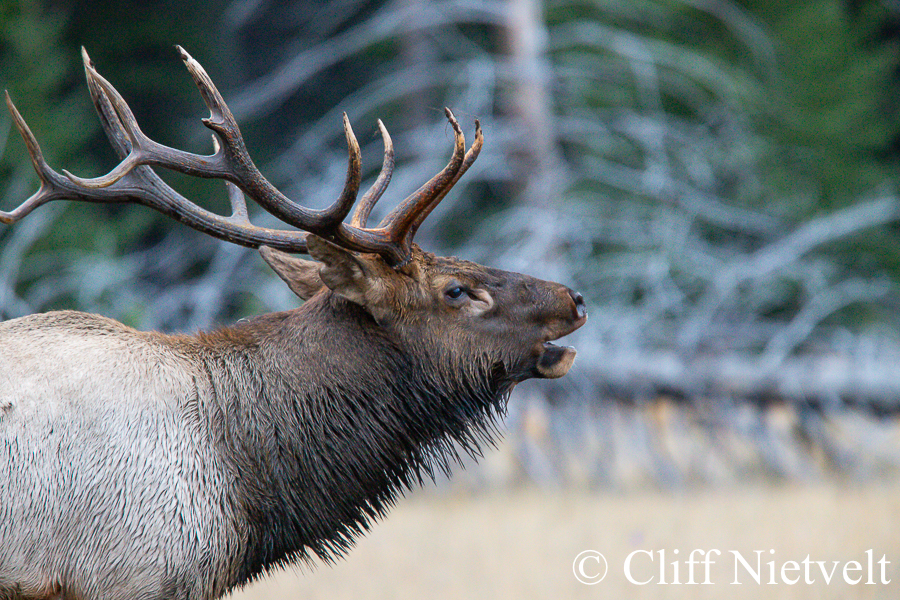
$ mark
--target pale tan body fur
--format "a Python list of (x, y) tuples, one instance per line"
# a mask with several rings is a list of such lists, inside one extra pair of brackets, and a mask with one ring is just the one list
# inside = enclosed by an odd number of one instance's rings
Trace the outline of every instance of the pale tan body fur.
[[(227, 479), (208, 439), (208, 429), (197, 413), (198, 399), (211, 393), (203, 370), (166, 336), (138, 332), (105, 317), (72, 312), (32, 315), (0, 324), (0, 482), (15, 489), (0, 490), (0, 497), (25, 501), (1, 503), (0, 513), (0, 598), (6, 582), (17, 582), (23, 596), (52, 596), (61, 584), (78, 597), (110, 597), (115, 586), (117, 598), (155, 596), (171, 581), (199, 581), (205, 573), (168, 573), (167, 568), (197, 564), (195, 553), (208, 553), (208, 560), (225, 561), (231, 520), (227, 510)], [(114, 573), (126, 571), (132, 576), (124, 589)], [(115, 538), (98, 534), (98, 528), (116, 527)], [(213, 570), (223, 574), (232, 568), (221, 563)], [(141, 489), (141, 481), (156, 483)], [(18, 456), (1, 456), (5, 450)], [(71, 466), (61, 472), (59, 464)]]
[[(208, 334), (177, 336), (139, 332), (106, 318), (70, 311), (30, 316), (0, 324), (0, 600), (210, 600), (276, 566), (303, 559), (336, 559), (393, 505), (399, 493), (457, 460), (460, 448), (475, 455), (495, 436), (494, 421), (503, 411), (511, 388), (525, 379), (563, 377), (572, 365), (576, 351), (551, 343), (581, 326), (588, 316), (582, 296), (562, 285), (424, 252), (413, 242), (416, 230), (477, 157), (484, 140), (478, 123), (471, 148), (449, 109), (445, 111), (454, 133), (454, 151), (448, 165), (371, 228), (366, 222), (393, 171), (393, 147), (386, 129), (379, 123), (385, 146), (383, 168), (346, 223), (361, 182), (361, 156), (347, 116), (343, 118), (349, 153), (346, 187), (328, 209), (310, 210), (285, 197), (255, 168), (230, 110), (201, 65), (178, 49), (211, 114), (204, 122), (215, 134), (215, 154), (203, 157), (154, 143), (140, 131), (126, 102), (83, 54), (90, 95), (121, 163), (107, 175), (87, 181), (47, 166), (35, 137), (7, 95), (7, 104), (41, 181), (40, 189), (10, 212), (0, 211), (0, 222), (13, 224), (47, 202), (60, 199), (143, 204), (214, 237), (257, 249), (305, 303), (300, 309), (256, 317)], [(232, 216), (209, 212), (171, 189), (150, 167), (226, 180)], [(290, 228), (268, 229), (251, 224), (245, 194)], [(309, 253), (316, 261), (294, 258), (295, 253)]]

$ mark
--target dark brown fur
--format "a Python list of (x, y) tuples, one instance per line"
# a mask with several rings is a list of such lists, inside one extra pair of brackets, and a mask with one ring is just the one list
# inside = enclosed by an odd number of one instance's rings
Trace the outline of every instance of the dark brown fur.
[[(0, 599), (39, 597), (51, 586), (66, 598), (215, 598), (270, 568), (296, 560), (334, 560), (391, 507), (401, 492), (451, 466), (461, 451), (477, 455), (496, 433), (494, 426), (515, 383), (533, 377), (559, 377), (567, 371), (574, 351), (545, 343), (580, 326), (586, 317), (580, 296), (560, 285), (414, 250), (412, 262), (400, 272), (377, 256), (354, 254), (312, 238), (311, 251), (320, 262), (317, 270), (301, 259), (280, 255), (275, 267), (283, 277), (306, 277), (296, 289), (318, 290), (301, 308), (242, 321), (231, 327), (191, 336), (138, 332), (109, 319), (81, 313), (47, 313), (0, 324), (0, 369), (16, 378), (6, 388), (10, 406), (0, 417), (0, 477), (12, 497), (0, 509)], [(18, 505), (49, 476), (57, 491)], [(17, 548), (30, 545), (41, 550), (30, 558), (17, 558)], [(54, 504), (54, 493), (73, 499), (64, 506)], [(61, 413), (57, 407), (78, 407), (75, 413)], [(47, 421), (50, 430), (25, 425)]]
[[(563, 285), (423, 252), (413, 241), (416, 229), (478, 156), (483, 140), (477, 121), (475, 141), (467, 151), (461, 127), (447, 109), (456, 142), (449, 165), (371, 228), (365, 221), (387, 185), (393, 165), (391, 139), (380, 123), (386, 151), (383, 169), (346, 224), (361, 181), (359, 148), (345, 114), (344, 125), (350, 152), (346, 189), (328, 209), (313, 212), (283, 197), (253, 165), (233, 117), (205, 70), (178, 48), (212, 115), (204, 123), (215, 131), (218, 148), (213, 156), (198, 156), (152, 143), (137, 127), (124, 100), (83, 54), (91, 97), (121, 163), (110, 174), (89, 181), (55, 171), (45, 163), (36, 140), (7, 95), (7, 103), (41, 179), (41, 188), (13, 211), (0, 211), (1, 222), (14, 223), (48, 201), (133, 202), (148, 206), (210, 235), (259, 249), (264, 259), (306, 304), (296, 310), (257, 317), (214, 332), (183, 336), (139, 332), (104, 317), (73, 312), (32, 315), (0, 324), (0, 600), (53, 597), (68, 600), (213, 600), (270, 568), (295, 560), (334, 560), (389, 509), (403, 491), (451, 465), (461, 451), (477, 454), (495, 436), (494, 421), (503, 412), (512, 386), (529, 378), (561, 378), (573, 364), (575, 350), (550, 343), (582, 326), (587, 316), (583, 298)], [(228, 180), (233, 216), (218, 216), (187, 200), (158, 177), (150, 166)], [(293, 229), (265, 229), (250, 223), (243, 192)], [(310, 253), (313, 262), (281, 252)]]

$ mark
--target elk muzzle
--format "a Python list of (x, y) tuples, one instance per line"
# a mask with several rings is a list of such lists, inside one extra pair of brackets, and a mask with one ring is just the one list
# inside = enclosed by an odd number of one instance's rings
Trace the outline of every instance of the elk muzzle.
[(583, 296), (579, 293), (564, 286), (560, 286), (563, 305), (568, 313), (565, 317), (560, 319), (547, 328), (547, 337), (537, 348), (538, 356), (535, 368), (538, 377), (550, 379), (562, 377), (567, 374), (573, 363), (576, 355), (576, 350), (569, 346), (554, 345), (552, 341), (560, 338), (580, 328), (587, 321), (587, 309)]

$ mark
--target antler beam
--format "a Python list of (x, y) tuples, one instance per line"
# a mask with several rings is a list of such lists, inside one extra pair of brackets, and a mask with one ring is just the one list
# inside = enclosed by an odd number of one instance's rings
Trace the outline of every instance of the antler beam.
[[(455, 134), (455, 150), (446, 168), (398, 205), (376, 228), (366, 228), (368, 217), (388, 185), (394, 166), (393, 145), (385, 126), (378, 121), (385, 147), (383, 167), (375, 182), (360, 201), (348, 225), (344, 221), (356, 201), (360, 183), (361, 158), (359, 146), (345, 113), (343, 119), (348, 148), (348, 170), (343, 192), (331, 206), (322, 210), (307, 209), (286, 197), (263, 176), (250, 157), (235, 118), (203, 67), (178, 45), (177, 49), (211, 114), (201, 122), (214, 132), (214, 154), (199, 155), (166, 146), (149, 139), (141, 130), (129, 106), (115, 88), (97, 72), (86, 52), (82, 49), (88, 88), (102, 125), (121, 162), (104, 176), (84, 180), (64, 170), (61, 175), (47, 164), (30, 129), (6, 93), (7, 106), (24, 141), (41, 183), (39, 190), (11, 212), (0, 211), (0, 222), (13, 223), (49, 201), (61, 199), (105, 203), (134, 203), (148, 206), (193, 228), (226, 241), (250, 247), (271, 246), (288, 252), (307, 253), (305, 232), (257, 227), (249, 221), (244, 194), (287, 225), (322, 237), (338, 245), (355, 251), (379, 254), (395, 267), (403, 266), (410, 259), (412, 240), (419, 226), (477, 157), (484, 140), (477, 120), (476, 139), (466, 153), (464, 135), (450, 109), (444, 109)], [(233, 214), (227, 217), (210, 212), (176, 192), (151, 169), (161, 167), (192, 176), (225, 180)]]

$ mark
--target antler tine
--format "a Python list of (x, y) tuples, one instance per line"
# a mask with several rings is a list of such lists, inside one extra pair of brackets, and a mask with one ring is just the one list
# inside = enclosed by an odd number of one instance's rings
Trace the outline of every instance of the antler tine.
[(438, 205), (457, 182), (473, 163), (480, 153), (484, 140), (482, 130), (480, 125), (480, 121), (476, 119), (475, 124), (476, 129), (474, 142), (466, 153), (463, 161), (453, 178), (443, 189), (417, 216), (407, 233), (406, 245), (411, 244), (414, 237), (418, 229), (434, 208)]
[(97, 80), (91, 73), (94, 69), (93, 61), (88, 56), (86, 50), (82, 47), (82, 56), (85, 67), (86, 79), (88, 90), (102, 127), (120, 161), (125, 160), (132, 150), (132, 143), (110, 99), (100, 86)]
[[(53, 200), (64, 199), (103, 203), (138, 203), (155, 209), (193, 228), (230, 242), (252, 247), (267, 245), (289, 252), (307, 252), (305, 236), (297, 231), (282, 231), (254, 226), (244, 219), (238, 207), (233, 218), (226, 218), (201, 208), (174, 191), (147, 166), (138, 166), (105, 187), (85, 187), (50, 168), (44, 158), (38, 142), (7, 93), (6, 98), (8, 107), (18, 130), (24, 139), (34, 168), (41, 182), (41, 188), (17, 208), (8, 212), (0, 211), (0, 222), (10, 224), (19, 220), (41, 205)], [(130, 140), (110, 98), (96, 80), (89, 80), (89, 89), (102, 124), (120, 158), (130, 153)], [(230, 189), (233, 208), (237, 201)]]
[(388, 233), (389, 238), (407, 248), (411, 240), (407, 235), (410, 229), (416, 221), (420, 213), (428, 209), (435, 199), (441, 197), (455, 181), (456, 174), (462, 165), (465, 154), (465, 138), (458, 122), (449, 108), (445, 108), (445, 114), (454, 131), (455, 137), (455, 145), (454, 152), (447, 166), (439, 173), (404, 200), (388, 215), (382, 220), (380, 227)]
[[(110, 186), (138, 166), (161, 166), (193, 176), (225, 179), (237, 185), (266, 210), (285, 222), (305, 230), (324, 234), (342, 220), (352, 207), (355, 195), (352, 185), (355, 177), (351, 171), (359, 161), (357, 144), (351, 130), (347, 132), (351, 155), (347, 186), (337, 201), (327, 209), (315, 210), (304, 208), (287, 198), (264, 178), (249, 156), (236, 120), (213, 82), (201, 65), (180, 46), (176, 46), (211, 115), (201, 121), (214, 132), (222, 143), (213, 155), (203, 156), (168, 147), (152, 140), (143, 133), (126, 102), (113, 86), (96, 71), (86, 52), (84, 52), (85, 67), (89, 85), (100, 89), (115, 111), (117, 125), (128, 139), (130, 151), (118, 166), (105, 176), (92, 179), (82, 179), (66, 173), (76, 183), (84, 187), (100, 188)], [(345, 123), (346, 131), (350, 123)]]
[[(79, 178), (65, 171), (58, 173), (47, 165), (36, 139), (7, 94), (6, 101), (14, 121), (27, 146), (31, 160), (42, 187), (13, 211), (0, 211), (0, 222), (13, 223), (48, 201), (59, 199), (104, 203), (135, 203), (148, 206), (193, 228), (224, 240), (255, 248), (264, 245), (290, 252), (307, 252), (306, 235), (299, 231), (284, 231), (254, 226), (249, 220), (244, 193), (281, 221), (350, 250), (378, 254), (397, 269), (412, 258), (412, 239), (419, 226), (477, 156), (482, 144), (481, 126), (477, 126), (475, 144), (466, 152), (464, 135), (450, 109), (445, 112), (455, 135), (455, 149), (447, 167), (398, 205), (376, 228), (366, 228), (368, 217), (390, 181), (394, 165), (393, 143), (382, 121), (377, 121), (385, 147), (382, 169), (372, 187), (364, 194), (349, 224), (343, 222), (355, 203), (361, 179), (361, 152), (346, 113), (342, 117), (348, 148), (348, 167), (344, 189), (334, 203), (321, 211), (304, 208), (286, 197), (263, 177), (250, 157), (234, 116), (204, 69), (181, 48), (177, 48), (210, 113), (202, 122), (213, 131), (214, 154), (203, 156), (168, 147), (149, 139), (141, 130), (129, 106), (113, 86), (97, 72), (86, 51), (82, 50), (88, 88), (102, 125), (120, 161), (107, 175), (91, 179)], [(152, 169), (155, 165), (193, 176), (224, 179), (233, 213), (227, 217), (208, 211), (172, 190)]]
[(328, 229), (334, 228), (343, 221), (352, 208), (356, 200), (361, 180), (361, 151), (357, 140), (352, 130), (348, 116), (344, 111), (343, 116), (343, 125), (348, 148), (348, 168), (344, 188), (337, 201), (324, 211), (325, 218), (323, 220), (322, 227)]
[[(249, 215), (244, 195), (240, 188), (228, 181), (224, 181), (230, 205), (232, 210), (232, 214), (229, 218), (230, 220), (249, 224)], [(216, 137), (212, 135), (212, 141), (215, 152), (219, 152), (220, 146)]]
[[(145, 160), (148, 153), (144, 147), (155, 144), (141, 130), (130, 108), (114, 87), (97, 72), (85, 48), (81, 48), (87, 83), (92, 97), (104, 95), (113, 113), (101, 117), (101, 122), (108, 135), (124, 136), (128, 141), (124, 145), (128, 148), (128, 152), (114, 169), (106, 175), (95, 178), (80, 178), (65, 170), (62, 172), (74, 183), (85, 188), (102, 188), (107, 187), (118, 181)], [(115, 131), (109, 131), (108, 126), (115, 126)], [(114, 116), (115, 122), (110, 118)]]
[(384, 155), (382, 168), (372, 187), (364, 194), (355, 211), (351, 220), (351, 226), (365, 228), (372, 209), (383, 194), (391, 179), (394, 167), (394, 151), (391, 138), (382, 121), (378, 119), (377, 124), (380, 130), (384, 146)]
[(0, 222), (7, 224), (12, 224), (23, 218), (35, 209), (46, 203), (61, 197), (57, 190), (59, 184), (66, 181), (64, 177), (54, 171), (46, 162), (36, 138), (12, 101), (8, 91), (5, 91), (5, 98), (7, 106), (16, 127), (26, 145), (32, 165), (41, 183), (40, 189), (11, 211), (0, 211)]
[[(189, 174), (207, 177), (222, 177), (236, 184), (263, 208), (284, 222), (310, 232), (328, 236), (350, 211), (356, 192), (350, 193), (352, 184), (356, 177), (352, 172), (359, 167), (359, 147), (345, 114), (344, 126), (350, 153), (350, 163), (344, 193), (328, 208), (321, 210), (308, 209), (297, 204), (285, 196), (264, 177), (252, 161), (247, 150), (237, 122), (214, 83), (203, 67), (180, 46), (176, 47), (210, 112), (210, 117), (202, 119), (203, 124), (214, 131), (222, 141), (222, 161), (225, 167), (223, 174), (190, 170), (190, 165), (168, 164), (164, 166)], [(214, 157), (195, 157), (205, 159)]]

